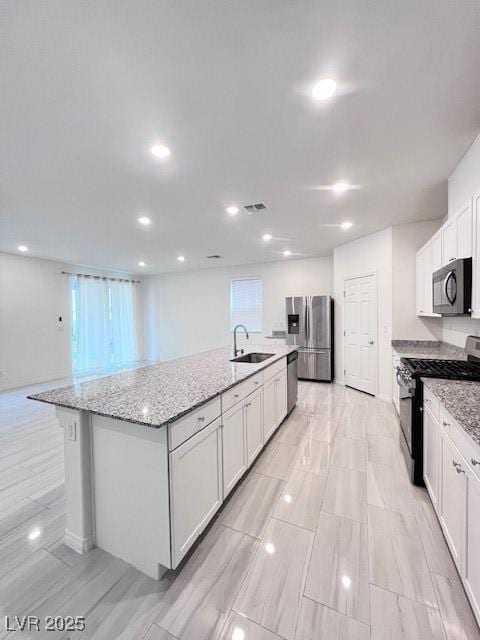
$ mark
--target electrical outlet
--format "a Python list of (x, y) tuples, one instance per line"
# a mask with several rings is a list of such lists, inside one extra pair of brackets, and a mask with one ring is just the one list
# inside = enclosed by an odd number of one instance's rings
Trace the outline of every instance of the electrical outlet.
[(77, 422), (73, 421), (67, 424), (67, 435), (69, 440), (72, 441), (76, 441), (76, 423)]

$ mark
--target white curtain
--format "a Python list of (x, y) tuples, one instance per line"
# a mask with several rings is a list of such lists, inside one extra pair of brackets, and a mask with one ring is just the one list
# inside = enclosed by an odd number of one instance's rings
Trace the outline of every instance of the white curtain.
[(138, 359), (138, 353), (137, 344), (135, 290), (132, 282), (110, 281), (111, 323), (112, 364), (121, 364), (131, 362)]
[(83, 277), (78, 277), (77, 283), (76, 312), (76, 340), (75, 371), (83, 371), (108, 366), (110, 362), (110, 321), (109, 288), (107, 280)]

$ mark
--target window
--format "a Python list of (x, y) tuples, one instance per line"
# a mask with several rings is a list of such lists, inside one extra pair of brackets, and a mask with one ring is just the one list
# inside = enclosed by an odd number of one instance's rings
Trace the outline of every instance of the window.
[(259, 277), (246, 277), (231, 280), (230, 297), (230, 330), (232, 331), (237, 324), (244, 324), (249, 332), (262, 332), (262, 279)]
[(72, 308), (72, 352), (73, 370), (77, 373), (101, 368), (114, 367), (138, 360), (137, 345), (136, 312), (134, 284), (127, 281), (91, 277), (76, 276), (71, 278)]

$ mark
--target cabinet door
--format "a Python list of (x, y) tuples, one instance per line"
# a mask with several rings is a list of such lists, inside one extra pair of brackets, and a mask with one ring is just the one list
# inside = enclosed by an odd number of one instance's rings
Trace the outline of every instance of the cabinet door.
[(221, 439), (220, 435), (221, 421), (217, 419), (207, 427), (192, 437), (170, 454), (170, 507), (173, 569), (175, 568), (209, 522), (222, 503), (221, 458)]
[(455, 446), (446, 435), (442, 432), (441, 441), (442, 452), (441, 459), (441, 485), (440, 508), (440, 519), (445, 535), (448, 544), (457, 567), (461, 574), (464, 543), (466, 504), (466, 487), (465, 470), (462, 464), (463, 460)]
[(399, 397), (399, 387), (397, 379), (397, 368), (399, 365), (399, 360), (397, 357), (393, 357), (392, 366), (392, 400), (397, 413), (398, 415), (400, 410), (399, 405), (400, 398)]
[(275, 379), (275, 391), (276, 413), (276, 417), (277, 427), (281, 424), (287, 413), (287, 375), (285, 370)]
[(473, 196), (473, 249), (472, 272), (472, 284), (473, 308), (472, 317), (480, 317), (480, 191)]
[(263, 447), (263, 389), (260, 389), (247, 397), (245, 407), (246, 443), (247, 441), (247, 463), (249, 467)]
[(479, 543), (480, 521), (480, 481), (471, 471), (467, 469), (467, 506), (466, 529), (466, 547), (464, 577), (466, 589), (470, 596), (470, 601), (474, 610), (477, 620), (480, 620), (480, 547)]
[(442, 252), (444, 265), (456, 259), (457, 255), (457, 227), (456, 220), (454, 217), (446, 222), (442, 228)]
[(264, 441), (266, 442), (274, 432), (277, 426), (277, 418), (275, 394), (275, 377), (265, 383), (263, 391), (264, 391), (264, 396), (263, 400), (264, 408)]
[(472, 212), (471, 203), (470, 201), (456, 214), (457, 238), (457, 258), (467, 258), (472, 256)]
[(432, 276), (432, 246), (430, 242), (425, 247), (423, 251), (423, 275), (424, 279), (423, 296), (424, 311), (425, 315), (433, 315), (433, 299)]
[(442, 231), (441, 229), (431, 238), (432, 263), (432, 273), (439, 269), (443, 266), (442, 255)]
[(424, 302), (424, 288), (425, 284), (424, 269), (424, 254), (423, 249), (417, 253), (416, 258), (416, 311), (417, 315), (422, 315), (425, 313)]
[(425, 484), (435, 509), (438, 510), (439, 484), (440, 441), (440, 437), (441, 429), (439, 424), (431, 413), (424, 405), (423, 422), (423, 471)]
[(231, 409), (224, 414), (223, 419), (222, 439), (223, 443), (223, 494), (224, 498), (228, 495), (243, 474), (247, 468), (247, 464), (245, 438), (245, 426), (244, 403), (242, 402)]

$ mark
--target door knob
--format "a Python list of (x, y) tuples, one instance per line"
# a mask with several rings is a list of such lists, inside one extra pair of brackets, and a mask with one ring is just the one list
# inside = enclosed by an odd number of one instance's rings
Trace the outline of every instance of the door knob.
[(374, 341), (373, 340), (369, 340), (368, 343), (368, 344), (373, 345), (374, 343)]

